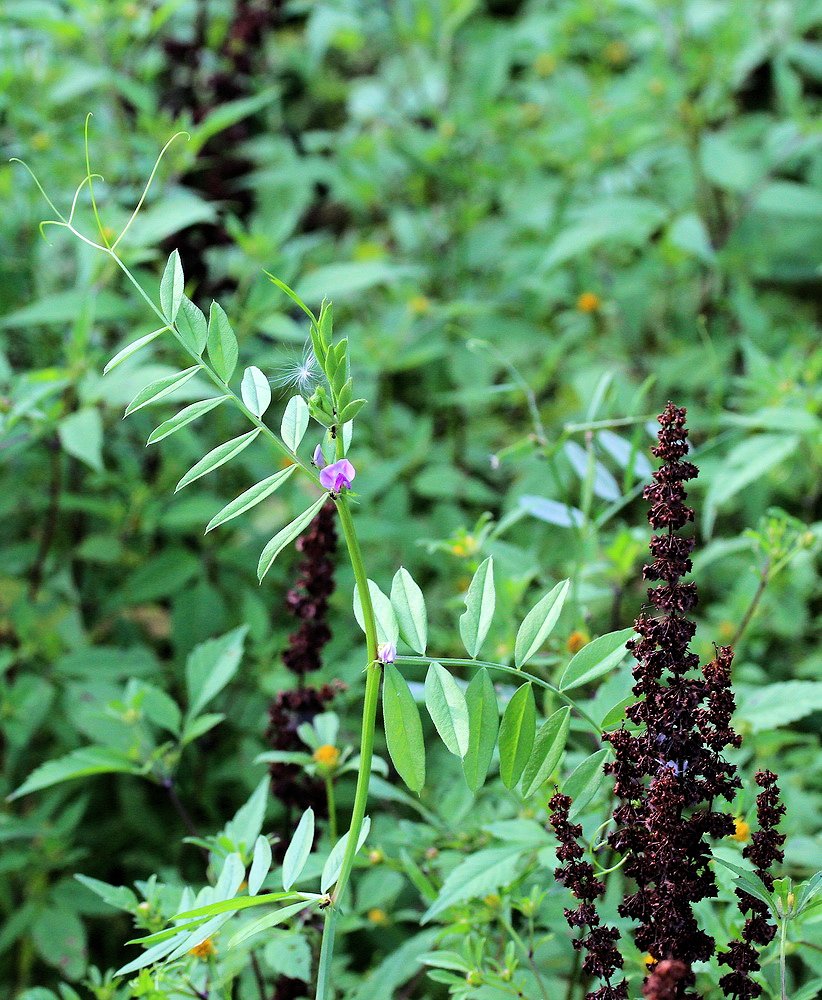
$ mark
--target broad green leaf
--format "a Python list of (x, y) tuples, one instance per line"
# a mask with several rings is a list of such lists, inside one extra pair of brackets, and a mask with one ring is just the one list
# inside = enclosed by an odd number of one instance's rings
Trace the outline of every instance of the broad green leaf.
[(251, 865), (248, 876), (248, 892), (250, 896), (256, 896), (271, 867), (272, 857), (271, 845), (267, 837), (261, 834), (256, 839)]
[(228, 398), (228, 396), (218, 396), (193, 403), (181, 410), (173, 417), (159, 425), (150, 435), (147, 441), (148, 445), (156, 443), (162, 440), (216, 407)]
[(427, 615), (424, 597), (422, 591), (405, 568), (400, 567), (392, 581), (390, 600), (397, 618), (399, 633), (405, 642), (417, 653), (425, 654), (427, 642)]
[(500, 775), (505, 786), (510, 789), (516, 786), (530, 758), (535, 739), (536, 725), (536, 709), (532, 686), (530, 682), (517, 689), (505, 709), (501, 723), (499, 737)]
[(317, 904), (316, 900), (302, 900), (263, 916), (245, 925), (232, 936), (228, 943), (227, 950), (232, 951), (236, 946), (261, 932), (279, 924)]
[(210, 639), (200, 644), (189, 654), (186, 664), (185, 671), (188, 705), (188, 718), (194, 720), (206, 705), (229, 683), (236, 673), (242, 658), (244, 641), (248, 630), (248, 626), (241, 626), (216, 639)]
[(219, 511), (211, 520), (205, 529), (206, 533), (246, 512), (275, 492), (293, 473), (298, 466), (292, 465), (249, 488)]
[(164, 316), (170, 322), (174, 322), (180, 307), (184, 290), (184, 275), (179, 253), (176, 249), (169, 256), (160, 284), (160, 301)]
[(537, 734), (531, 754), (523, 773), (521, 789), (523, 796), (527, 798), (534, 794), (553, 773), (563, 754), (570, 724), (570, 707), (563, 707), (553, 714), (542, 726)]
[(426, 923), (453, 905), (465, 902), (473, 898), (481, 898), (498, 891), (516, 877), (523, 848), (520, 844), (488, 848), (470, 855), (448, 874), (440, 890), (438, 897), (421, 918), (421, 923)]
[(238, 347), (236, 337), (224, 311), (217, 302), (212, 302), (209, 317), (207, 339), (207, 345), (209, 358), (216, 373), (225, 383), (229, 382), (235, 370), (238, 358)]
[(559, 686), (563, 692), (584, 685), (608, 672), (622, 660), (626, 653), (626, 644), (629, 639), (636, 636), (633, 629), (625, 629), (599, 637), (586, 645), (571, 659), (561, 678)]
[(822, 682), (809, 680), (788, 680), (747, 689), (741, 693), (736, 717), (746, 723), (754, 733), (787, 725), (822, 709)]
[(58, 423), (58, 436), (63, 450), (98, 472), (103, 470), (102, 452), (103, 436), (103, 426), (99, 410), (95, 407), (86, 407), (69, 414)]
[(313, 846), (315, 822), (313, 810), (310, 806), (304, 812), (285, 853), (282, 869), (282, 880), (283, 888), (288, 892), (298, 879), (304, 868)]
[(129, 358), (143, 347), (150, 343), (169, 328), (167, 326), (156, 330), (139, 338), (127, 345), (111, 358), (102, 371), (104, 375)]
[(526, 495), (519, 498), (519, 506), (532, 516), (547, 523), (563, 527), (581, 527), (585, 521), (585, 516), (581, 510), (566, 504), (544, 497), (532, 495)]
[(515, 645), (515, 663), (518, 668), (522, 667), (538, 652), (553, 629), (562, 610), (571, 582), (566, 580), (558, 584), (536, 604), (523, 621), (517, 633)]
[(736, 882), (738, 887), (766, 904), (772, 912), (776, 910), (773, 896), (755, 872), (746, 870), (715, 855), (713, 860), (733, 872), (737, 877)]
[(603, 767), (606, 758), (610, 752), (610, 748), (606, 747), (589, 756), (578, 765), (562, 785), (563, 793), (571, 797), (573, 802), (568, 815), (572, 817), (578, 814), (594, 797), (601, 786), (605, 778)]
[(187, 297), (183, 295), (175, 326), (184, 345), (198, 356), (202, 356), (204, 350), (206, 346), (208, 329), (207, 323), (204, 313)]
[(327, 495), (323, 494), (306, 510), (282, 529), (268, 542), (260, 556), (257, 569), (258, 580), (261, 582), (270, 569), (279, 553), (303, 531), (327, 500)]
[(142, 773), (142, 768), (124, 752), (107, 746), (90, 746), (77, 749), (58, 759), (46, 762), (35, 769), (22, 785), (9, 796), (9, 800), (73, 779), (104, 773), (117, 773), (138, 774)]
[(469, 735), (468, 748), (463, 761), (463, 770), (468, 786), (475, 794), (483, 785), (494, 753), (499, 725), (499, 710), (495, 691), (488, 671), (484, 667), (475, 674), (465, 692), (469, 722)]
[[(373, 581), (369, 580), (368, 585), (377, 628), (379, 642), (396, 644), (399, 634), (399, 627), (396, 614), (390, 600)], [(353, 608), (356, 620), (364, 632), (365, 630), (364, 620), (361, 601), (358, 589), (355, 584), (353, 599)]]
[(382, 700), (383, 704), (384, 726), (389, 754), (398, 773), (412, 792), (420, 793), (425, 781), (425, 749), (422, 726), (418, 709), (407, 683), (398, 668), (391, 664), (387, 664), (384, 671), (383, 692)]
[(294, 395), (287, 403), (281, 423), (281, 436), (283, 441), (292, 452), (296, 452), (308, 427), (309, 421), (309, 412), (307, 404), (301, 395)]
[(425, 682), (425, 703), (432, 720), (441, 738), (449, 751), (462, 759), (467, 754), (469, 735), (469, 720), (466, 699), (462, 691), (449, 672), (438, 663), (432, 662), (429, 667)]
[(495, 591), (493, 573), (493, 558), (488, 556), (478, 568), (472, 580), (465, 597), (466, 610), (459, 619), (460, 635), (467, 651), (472, 658), (476, 658), (488, 632), (495, 609)]
[(127, 407), (124, 415), (127, 416), (147, 406), (158, 402), (184, 385), (200, 371), (200, 366), (196, 365), (187, 369), (159, 379), (152, 382), (141, 390), (132, 400)]
[(115, 908), (134, 913), (138, 904), (138, 899), (132, 890), (124, 886), (114, 886), (94, 878), (79, 874), (75, 874), (74, 878), (109, 905)]
[[(330, 853), (326, 861), (321, 874), (321, 890), (324, 894), (337, 880), (340, 874), (350, 834), (350, 830), (339, 840)], [(370, 831), (371, 821), (369, 816), (364, 817), (357, 845), (358, 852), (365, 842)]]
[(260, 417), (265, 413), (271, 402), (271, 388), (268, 380), (261, 370), (254, 365), (245, 370), (241, 383), (241, 395), (243, 402), (255, 416)]
[(255, 429), (216, 447), (190, 469), (181, 479), (175, 489), (175, 493), (203, 476), (212, 472), (237, 456), (259, 435), (260, 431)]

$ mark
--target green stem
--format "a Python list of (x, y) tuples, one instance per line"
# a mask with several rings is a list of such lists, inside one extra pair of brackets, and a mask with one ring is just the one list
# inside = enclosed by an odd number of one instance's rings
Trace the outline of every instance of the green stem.
[(325, 779), (325, 785), (327, 802), (327, 806), (329, 817), (329, 832), (332, 840), (336, 841), (338, 836), (336, 806), (333, 780), (329, 774)]
[(779, 956), (780, 966), (780, 978), (781, 1000), (787, 1000), (786, 983), (786, 956), (787, 934), (787, 927), (788, 921), (786, 916), (783, 916), (780, 925), (780, 952)]
[(514, 928), (512, 924), (504, 915), (500, 914), (499, 921), (505, 930), (520, 950), (534, 977), (537, 983), (544, 1000), (549, 1000), (549, 995), (546, 988), (533, 957), (532, 949), (528, 947)]
[[(598, 736), (605, 732), (594, 719), (572, 699), (554, 685), (534, 675), (512, 666), (467, 658), (436, 658), (436, 662), (444, 666), (484, 668), (510, 674), (523, 679), (552, 692), (589, 724)], [(395, 663), (400, 664), (430, 664), (433, 658), (413, 656), (397, 656)]]

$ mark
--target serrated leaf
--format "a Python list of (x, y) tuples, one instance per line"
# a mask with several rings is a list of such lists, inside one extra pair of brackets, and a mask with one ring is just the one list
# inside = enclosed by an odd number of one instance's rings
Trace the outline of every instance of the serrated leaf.
[(184, 291), (184, 275), (179, 253), (176, 249), (169, 256), (160, 284), (160, 300), (163, 313), (169, 322), (174, 322), (181, 304)]
[(250, 896), (256, 896), (271, 867), (272, 857), (271, 845), (267, 837), (261, 834), (257, 838), (255, 843), (252, 861), (248, 876), (248, 892)]
[(459, 619), (460, 635), (467, 651), (472, 658), (476, 658), (488, 633), (495, 608), (495, 591), (493, 573), (493, 558), (488, 556), (479, 567), (474, 575), (465, 597), (466, 610)]
[[(399, 627), (396, 614), (390, 600), (373, 581), (369, 580), (368, 583), (372, 606), (374, 613), (379, 643), (396, 643), (399, 635)], [(361, 629), (365, 632), (365, 627), (361, 600), (358, 589), (355, 584), (353, 599), (353, 607), (355, 618)]]
[(190, 469), (181, 479), (175, 489), (175, 494), (191, 483), (222, 466), (240, 454), (260, 433), (259, 429), (255, 429), (220, 445), (213, 449)]
[(626, 642), (635, 635), (634, 629), (625, 629), (599, 637), (586, 645), (571, 659), (561, 678), (559, 686), (560, 690), (566, 691), (585, 684), (605, 674), (622, 660), (626, 652)]
[(245, 370), (241, 383), (241, 396), (244, 403), (255, 416), (260, 417), (265, 413), (271, 402), (271, 389), (269, 381), (261, 370), (254, 365)]
[(306, 510), (282, 529), (268, 542), (260, 556), (257, 569), (258, 580), (261, 582), (270, 569), (279, 553), (303, 531), (327, 500), (327, 495), (323, 494)]
[(205, 529), (206, 533), (248, 511), (272, 494), (291, 476), (297, 467), (296, 465), (291, 465), (249, 488), (219, 511), (211, 520)]
[(425, 682), (425, 703), (434, 725), (448, 750), (462, 759), (467, 754), (469, 735), (469, 721), (467, 704), (464, 694), (449, 672), (438, 663), (432, 662), (429, 667)]
[(530, 758), (536, 736), (536, 709), (532, 686), (530, 682), (517, 689), (505, 709), (500, 727), (499, 737), (500, 775), (505, 786), (510, 789), (517, 785)]
[(199, 357), (205, 349), (207, 341), (208, 326), (204, 313), (187, 297), (183, 296), (175, 324), (177, 330), (184, 345)]
[[(324, 894), (337, 880), (341, 871), (346, 849), (350, 834), (350, 830), (339, 840), (330, 853), (323, 868), (321, 876), (321, 890)], [(365, 842), (370, 831), (371, 821), (369, 816), (364, 817), (357, 845), (358, 852)]]
[(133, 355), (143, 347), (155, 340), (158, 336), (170, 328), (165, 326), (141, 337), (127, 345), (114, 355), (105, 366), (102, 373), (106, 374)]
[(427, 646), (427, 614), (423, 593), (410, 574), (404, 567), (400, 567), (392, 581), (390, 599), (397, 619), (400, 637), (417, 653), (424, 654)]
[(209, 317), (207, 337), (207, 345), (209, 358), (216, 373), (224, 382), (228, 383), (236, 367), (238, 356), (238, 347), (236, 337), (224, 311), (217, 302), (212, 302)]
[(146, 406), (154, 404), (172, 393), (184, 385), (200, 370), (200, 366), (196, 365), (187, 369), (159, 379), (152, 382), (137, 393), (127, 407), (124, 415), (127, 416)]
[(475, 794), (483, 785), (492, 759), (496, 743), (499, 723), (499, 710), (495, 691), (488, 671), (483, 667), (473, 677), (465, 692), (469, 721), (469, 735), (468, 748), (463, 761), (463, 770), (468, 786)]
[(281, 438), (291, 451), (296, 452), (308, 427), (309, 421), (309, 412), (307, 404), (301, 395), (294, 395), (287, 403), (281, 423)]
[(571, 797), (573, 802), (569, 812), (569, 817), (577, 816), (594, 797), (605, 779), (605, 775), (602, 766), (610, 751), (607, 747), (589, 756), (578, 765), (563, 784), (563, 793)]
[(283, 862), (282, 871), (282, 881), (283, 887), (287, 892), (295, 884), (304, 868), (313, 846), (315, 822), (313, 809), (309, 807), (304, 811), (286, 851)]
[(566, 580), (559, 583), (534, 606), (522, 623), (517, 633), (515, 645), (515, 665), (520, 669), (538, 652), (553, 629), (561, 612), (570, 587), (570, 581)]
[(531, 754), (523, 774), (521, 789), (523, 796), (528, 799), (550, 776), (559, 762), (564, 751), (570, 724), (570, 707), (563, 707), (553, 714), (543, 725), (537, 734)]
[(150, 435), (147, 441), (148, 446), (164, 439), (210, 411), (230, 397), (226, 396), (219, 396), (193, 403), (181, 410), (173, 417), (159, 425)]
[(389, 754), (398, 773), (411, 791), (420, 793), (425, 781), (425, 749), (422, 726), (418, 709), (407, 683), (398, 668), (391, 664), (386, 664), (384, 671), (382, 699), (385, 733)]

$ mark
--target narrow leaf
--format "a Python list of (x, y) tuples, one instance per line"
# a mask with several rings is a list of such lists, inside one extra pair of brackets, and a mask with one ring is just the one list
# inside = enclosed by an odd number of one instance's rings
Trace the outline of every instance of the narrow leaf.
[(271, 845), (267, 837), (261, 834), (256, 840), (253, 855), (252, 862), (248, 876), (248, 892), (250, 896), (256, 896), (271, 867), (272, 857)]
[[(399, 628), (395, 612), (390, 600), (373, 581), (369, 580), (368, 585), (377, 628), (378, 638), (379, 643), (396, 643), (399, 635)], [(364, 632), (365, 627), (361, 600), (358, 589), (355, 584), (353, 599), (353, 608), (356, 620)]]
[(400, 567), (392, 581), (390, 600), (397, 618), (400, 636), (417, 653), (424, 654), (427, 646), (427, 613), (423, 593), (410, 574), (404, 567)]
[(406, 681), (397, 667), (390, 664), (385, 666), (383, 688), (383, 704), (384, 726), (389, 754), (398, 773), (411, 791), (419, 793), (425, 782), (425, 749), (422, 726), (418, 709)]
[(216, 373), (224, 382), (228, 383), (235, 369), (238, 358), (238, 347), (236, 337), (224, 310), (216, 302), (212, 302), (209, 317), (207, 337), (207, 345), (209, 358)]
[(425, 681), (425, 703), (432, 720), (441, 738), (449, 751), (462, 759), (467, 754), (469, 735), (469, 719), (466, 698), (450, 673), (438, 663), (431, 662)]
[(255, 416), (260, 417), (265, 413), (271, 402), (271, 388), (268, 380), (261, 370), (254, 365), (245, 370), (241, 383), (241, 394), (243, 402)]
[(530, 682), (517, 689), (506, 707), (502, 720), (499, 737), (500, 769), (501, 778), (505, 786), (510, 789), (516, 786), (530, 758), (535, 739), (536, 721), (536, 709), (532, 686)]
[(104, 375), (126, 360), (139, 350), (144, 346), (151, 342), (164, 332), (170, 328), (163, 327), (147, 334), (130, 343), (113, 356), (105, 366), (103, 370)]
[(488, 632), (495, 608), (495, 591), (493, 575), (493, 559), (489, 556), (477, 569), (465, 597), (466, 610), (459, 620), (460, 635), (467, 651), (472, 658), (476, 658)]
[(229, 953), (241, 943), (258, 934), (285, 921), (291, 917), (316, 905), (316, 901), (308, 900), (301, 900), (280, 909), (264, 915), (256, 920), (242, 926), (232, 937), (228, 942), (227, 949)]
[(160, 283), (160, 300), (162, 309), (165, 316), (170, 322), (174, 322), (181, 304), (184, 290), (184, 275), (179, 253), (175, 248), (169, 257)]
[(622, 660), (626, 652), (626, 642), (636, 634), (633, 629), (624, 629), (600, 637), (587, 644), (573, 657), (563, 674), (559, 684), (560, 690), (565, 691), (585, 684), (605, 674)]
[(147, 441), (148, 445), (156, 443), (169, 436), (206, 413), (210, 411), (230, 397), (226, 396), (219, 396), (193, 403), (181, 410), (173, 417), (159, 425), (150, 435)]
[(294, 395), (287, 403), (281, 425), (281, 436), (284, 442), (292, 451), (296, 451), (307, 429), (309, 422), (309, 412), (307, 404), (301, 395)]
[(563, 784), (563, 793), (571, 797), (573, 802), (569, 812), (569, 818), (577, 815), (594, 797), (605, 779), (605, 775), (602, 766), (611, 749), (606, 747), (589, 756), (579, 764)]
[[(330, 853), (323, 868), (321, 875), (321, 890), (324, 894), (337, 880), (341, 871), (350, 833), (350, 831), (339, 840)], [(371, 821), (369, 816), (364, 817), (357, 845), (358, 852), (365, 842), (370, 831)]]
[(192, 467), (180, 480), (175, 489), (175, 493), (181, 490), (192, 482), (215, 470), (240, 454), (260, 433), (259, 429), (254, 429), (221, 445), (217, 446)]
[(570, 723), (570, 707), (563, 707), (553, 714), (543, 725), (538, 732), (531, 755), (523, 773), (521, 789), (523, 796), (527, 798), (536, 792), (551, 775), (559, 762), (564, 751)]
[(249, 488), (219, 511), (211, 520), (205, 529), (206, 533), (248, 511), (276, 491), (293, 473), (298, 466), (292, 465)]
[(313, 810), (310, 806), (304, 812), (298, 824), (284, 857), (282, 871), (282, 879), (284, 891), (289, 891), (302, 873), (313, 846), (315, 822)]
[(326, 501), (328, 496), (324, 494), (305, 511), (282, 529), (268, 542), (260, 556), (257, 569), (258, 580), (261, 582), (270, 569), (279, 553), (302, 532)]
[(469, 718), (469, 737), (468, 748), (463, 761), (463, 771), (469, 787), (475, 794), (483, 785), (492, 759), (497, 737), (499, 722), (499, 710), (495, 691), (488, 671), (482, 667), (469, 684), (465, 694)]
[(518, 631), (515, 644), (515, 665), (521, 669), (540, 649), (557, 622), (570, 587), (570, 580), (565, 580), (558, 584), (536, 604), (523, 621)]
[(186, 347), (194, 352), (197, 356), (201, 356), (206, 346), (207, 340), (207, 321), (202, 311), (187, 297), (183, 296), (175, 325), (182, 341)]
[(124, 415), (127, 416), (148, 405), (154, 404), (181, 387), (193, 377), (200, 370), (200, 366), (196, 365), (183, 371), (175, 373), (152, 382), (137, 393), (127, 407)]

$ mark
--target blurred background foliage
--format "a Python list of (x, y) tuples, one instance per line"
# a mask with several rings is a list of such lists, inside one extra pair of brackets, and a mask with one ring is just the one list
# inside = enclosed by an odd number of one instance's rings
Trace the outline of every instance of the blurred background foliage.
[[(510, 658), (517, 624), (537, 590), (570, 575), (574, 593), (541, 665), (546, 676), (588, 637), (629, 625), (644, 599), (645, 512), (637, 493), (647, 473), (648, 422), (669, 397), (687, 407), (701, 475), (691, 492), (698, 508), (699, 655), (739, 636), (736, 678), (746, 758), (778, 763), (789, 811), (786, 867), (801, 877), (820, 859), (818, 743), (822, 682), (813, 640), (819, 486), (819, 244), (822, 198), (820, 110), (822, 6), (813, 0), (290, 0), (6, 0), (0, 11), (0, 139), (7, 156), (25, 159), (62, 211), (83, 176), (83, 120), (90, 110), (91, 166), (104, 224), (115, 234), (128, 218), (161, 147), (178, 131), (144, 207), (119, 249), (147, 287), (154, 288), (169, 249), (180, 248), (191, 297), (203, 308), (216, 296), (233, 320), (242, 357), (282, 384), (303, 358), (306, 323), (262, 275), (263, 267), (289, 282), (311, 305), (333, 298), (337, 328), (350, 338), (359, 393), (370, 399), (353, 444), (368, 572), (385, 587), (400, 563), (425, 586), (438, 651), (460, 655), (454, 621), (471, 571), (490, 553), (500, 568), (494, 655)], [(292, 625), (283, 602), (295, 565), (284, 559), (259, 589), (253, 570), (261, 544), (309, 495), (297, 484), (231, 527), (202, 537), (203, 523), (250, 482), (271, 474), (271, 454), (251, 448), (196, 493), (171, 494), (178, 477), (205, 451), (234, 431), (236, 418), (220, 409), (158, 450), (143, 445), (156, 420), (145, 410), (123, 424), (122, 408), (145, 382), (175, 370), (179, 360), (164, 338), (104, 378), (102, 366), (122, 345), (151, 329), (149, 314), (109, 261), (54, 228), (37, 229), (50, 210), (20, 164), (0, 163), (0, 460), (0, 707), (3, 793), (15, 789), (37, 764), (91, 743), (118, 748), (142, 774), (80, 780), (14, 801), (0, 812), (0, 979), (7, 993), (117, 965), (129, 928), (72, 878), (76, 871), (117, 883), (174, 870), (200, 878), (197, 851), (178, 844), (186, 829), (176, 803), (198, 829), (218, 830), (260, 781), (269, 700), (293, 682), (278, 659)], [(243, 664), (214, 704), (226, 719), (184, 749), (168, 735), (168, 698), (186, 704), (185, 663), (193, 648), (245, 624)], [(361, 642), (350, 616), (351, 574), (340, 568), (322, 680), (339, 678), (349, 686), (335, 701), (349, 743), (356, 734)], [(364, 918), (351, 963), (364, 970), (401, 938)], [(422, 800), (473, 837), (478, 818), (433, 788)], [(271, 801), (271, 830), (287, 829), (288, 811)], [(195, 379), (174, 400), (199, 399)], [(81, 197), (77, 216), (89, 226), (88, 197)], [(386, 905), (404, 891), (389, 878)]]

